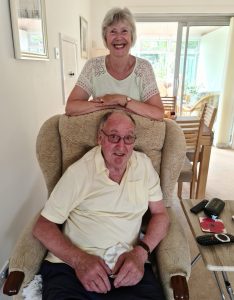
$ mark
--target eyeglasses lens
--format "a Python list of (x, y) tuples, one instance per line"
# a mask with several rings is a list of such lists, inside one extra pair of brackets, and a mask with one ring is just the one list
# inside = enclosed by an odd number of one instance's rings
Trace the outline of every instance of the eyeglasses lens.
[(125, 144), (128, 145), (130, 145), (134, 143), (136, 138), (135, 136), (129, 135), (122, 137), (118, 135), (114, 134), (109, 135), (107, 134), (102, 130), (103, 133), (108, 137), (108, 141), (111, 143), (119, 143), (121, 139), (123, 139)]

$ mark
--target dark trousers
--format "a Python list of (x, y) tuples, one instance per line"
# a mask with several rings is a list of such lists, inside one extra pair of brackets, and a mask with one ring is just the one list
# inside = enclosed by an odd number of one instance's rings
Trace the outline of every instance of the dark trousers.
[(44, 261), (41, 267), (40, 273), (43, 279), (43, 283), (42, 300), (70, 300), (74, 299), (79, 300), (165, 300), (161, 286), (155, 277), (150, 264), (145, 264), (145, 271), (144, 276), (138, 284), (134, 286), (115, 288), (113, 285), (113, 279), (110, 279), (112, 287), (111, 291), (105, 294), (101, 294), (99, 293), (86, 291), (85, 289), (76, 276), (74, 270), (68, 265), (61, 263), (51, 263), (47, 261)]

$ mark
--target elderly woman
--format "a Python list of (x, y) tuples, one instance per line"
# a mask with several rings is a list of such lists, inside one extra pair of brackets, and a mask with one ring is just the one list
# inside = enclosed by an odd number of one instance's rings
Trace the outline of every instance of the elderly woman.
[[(148, 61), (134, 56), (129, 53), (136, 40), (136, 30), (134, 18), (128, 9), (114, 8), (107, 12), (102, 25), (102, 35), (104, 43), (109, 51), (108, 55), (90, 59), (85, 65), (67, 101), (66, 110), (66, 114), (72, 116), (83, 114), (107, 108), (121, 108), (152, 119), (161, 120), (164, 115), (164, 111), (157, 85), (152, 67)], [(90, 97), (91, 101), (87, 101)]]

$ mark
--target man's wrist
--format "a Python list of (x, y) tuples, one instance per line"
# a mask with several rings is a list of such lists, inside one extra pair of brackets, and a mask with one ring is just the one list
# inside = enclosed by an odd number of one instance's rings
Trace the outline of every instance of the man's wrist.
[(141, 240), (139, 240), (136, 246), (140, 246), (143, 250), (144, 248), (144, 250), (147, 254), (148, 259), (149, 259), (151, 252), (149, 247), (146, 243)]

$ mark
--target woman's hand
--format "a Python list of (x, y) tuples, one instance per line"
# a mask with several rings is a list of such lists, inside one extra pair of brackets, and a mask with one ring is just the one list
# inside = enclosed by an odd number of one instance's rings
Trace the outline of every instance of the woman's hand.
[(118, 106), (116, 105), (123, 106), (123, 108), (126, 104), (127, 100), (127, 96), (119, 94), (107, 94), (101, 97), (98, 97), (90, 101), (98, 104), (96, 105), (109, 106)]

